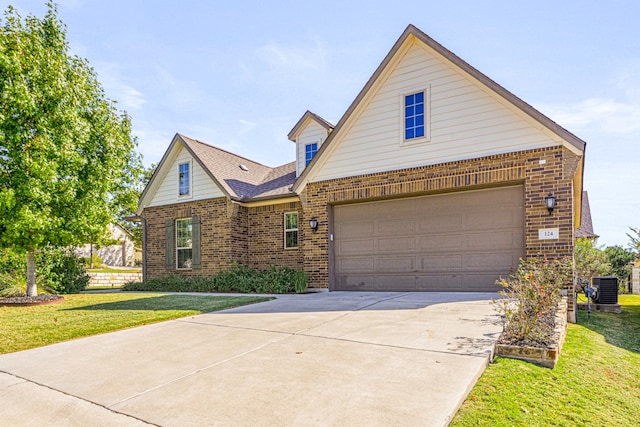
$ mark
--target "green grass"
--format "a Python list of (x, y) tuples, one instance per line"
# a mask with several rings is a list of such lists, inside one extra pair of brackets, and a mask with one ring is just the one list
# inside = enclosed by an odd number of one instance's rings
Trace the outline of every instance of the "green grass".
[(578, 311), (578, 324), (570, 324), (559, 362), (553, 370), (516, 360), (498, 357), (487, 369), (469, 395), (451, 424), (455, 427), (472, 426), (637, 426), (640, 418), (640, 295), (620, 295), (619, 301), (623, 308), (622, 314), (593, 312), (589, 321), (585, 311)]
[(230, 297), (141, 294), (113, 294), (85, 294), (65, 295), (65, 301), (57, 304), (23, 307), (0, 307), (0, 354), (32, 348), (81, 337), (167, 320), (265, 301), (272, 298), (237, 296)]

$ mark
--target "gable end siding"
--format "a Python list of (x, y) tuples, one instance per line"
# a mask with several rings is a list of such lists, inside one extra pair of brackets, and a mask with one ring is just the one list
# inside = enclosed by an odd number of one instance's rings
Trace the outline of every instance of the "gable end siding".
[[(314, 174), (310, 181), (320, 181), (364, 174), (435, 164), (560, 145), (559, 139), (544, 131), (515, 108), (487, 90), (460, 71), (446, 63), (429, 49), (418, 42), (410, 46), (393, 69), (353, 114), (349, 127), (343, 128), (332, 144), (330, 153)], [(430, 142), (402, 146), (403, 114), (400, 97), (404, 94), (423, 89), (427, 86), (431, 89), (431, 101), (429, 113), (431, 128)]]
[[(165, 165), (166, 173), (158, 187), (149, 204), (149, 207), (166, 205), (184, 202), (214, 198), (223, 197), (224, 193), (220, 190), (207, 174), (196, 160), (191, 156), (187, 150), (180, 145), (178, 154), (169, 164)], [(182, 198), (178, 196), (178, 165), (189, 161), (191, 165), (191, 196)]]

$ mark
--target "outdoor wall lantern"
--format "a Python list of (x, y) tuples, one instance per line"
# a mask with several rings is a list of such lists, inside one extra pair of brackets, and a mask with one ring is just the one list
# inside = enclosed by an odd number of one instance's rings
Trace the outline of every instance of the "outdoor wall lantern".
[(545, 201), (547, 209), (549, 213), (549, 215), (552, 215), (552, 213), (555, 207), (556, 203), (556, 198), (550, 193), (545, 197)]
[(318, 219), (314, 217), (309, 220), (309, 225), (313, 232), (316, 232), (318, 228), (319, 222), (318, 224)]

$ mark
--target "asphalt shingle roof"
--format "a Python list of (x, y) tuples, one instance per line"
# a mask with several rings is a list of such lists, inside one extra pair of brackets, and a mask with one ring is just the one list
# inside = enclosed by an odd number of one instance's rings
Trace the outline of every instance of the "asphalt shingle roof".
[(576, 238), (598, 238), (599, 236), (594, 233), (591, 214), (589, 201), (587, 192), (583, 190), (582, 197), (582, 210), (580, 227), (576, 231)]
[(295, 195), (290, 188), (296, 179), (295, 166), (295, 161), (276, 167), (272, 168), (194, 139), (179, 134), (180, 138), (218, 185), (222, 187), (232, 198), (243, 201), (289, 195)]

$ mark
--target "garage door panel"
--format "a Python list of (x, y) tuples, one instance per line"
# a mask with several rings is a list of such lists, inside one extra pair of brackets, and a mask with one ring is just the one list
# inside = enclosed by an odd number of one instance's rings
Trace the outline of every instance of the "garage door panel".
[(502, 289), (500, 286), (495, 283), (498, 278), (493, 274), (471, 274), (463, 276), (462, 287), (465, 291), (476, 292), (481, 292), (490, 291), (497, 292)]
[(513, 214), (509, 211), (494, 211), (488, 210), (486, 211), (476, 211), (465, 214), (464, 219), (464, 228), (474, 230), (488, 228), (493, 228), (497, 225), (513, 227)]
[[(373, 236), (375, 228), (375, 221), (362, 221), (346, 222), (344, 219), (345, 222), (340, 223), (336, 228), (336, 233), (346, 239), (352, 238), (356, 238), (366, 236)], [(343, 224), (348, 224), (348, 226), (342, 225)]]
[(377, 221), (375, 225), (375, 235), (380, 236), (397, 235), (410, 234), (415, 233), (415, 218), (395, 218), (393, 219), (386, 219)]
[(342, 240), (336, 243), (336, 249), (338, 256), (361, 255), (373, 255), (376, 253), (375, 246), (376, 241), (372, 238), (368, 239), (364, 239)]
[[(415, 201), (416, 210), (427, 216), (441, 215), (445, 212), (453, 213), (462, 211), (464, 205), (464, 201), (460, 194), (454, 193), (443, 196), (435, 205), (433, 202), (432, 197), (417, 198)], [(434, 197), (440, 197), (439, 195)]]
[(496, 270), (508, 272), (513, 265), (513, 257), (512, 252), (484, 252), (480, 253), (466, 254), (465, 259), (464, 266), (467, 271), (496, 271)]
[(395, 291), (413, 291), (417, 290), (416, 283), (416, 279), (415, 275), (404, 274), (390, 275), (377, 275), (373, 290), (382, 291), (387, 291), (391, 289)]
[(425, 291), (446, 292), (458, 292), (463, 291), (463, 278), (461, 275), (441, 274), (434, 274), (430, 275), (426, 275), (418, 277), (416, 285), (417, 290)]
[(490, 251), (496, 248), (517, 248), (521, 245), (516, 244), (523, 240), (518, 238), (514, 235), (520, 235), (519, 230), (488, 230), (490, 231), (468, 233), (466, 237), (466, 248), (470, 250), (483, 250)]
[[(335, 289), (352, 290), (399, 290), (496, 291), (495, 281), (501, 276), (506, 276), (524, 254), (524, 194), (522, 186), (394, 200), (334, 206), (334, 272), (333, 285)], [(367, 213), (362, 216), (358, 215), (359, 210)]]
[(445, 254), (441, 255), (434, 255), (420, 258), (421, 272), (439, 271), (442, 272), (458, 272), (464, 270), (463, 259), (463, 254)]
[(387, 238), (382, 238), (378, 239), (378, 253), (386, 254), (393, 253), (413, 253), (417, 250), (418, 246), (415, 236), (403, 236), (405, 237)]
[(339, 271), (346, 273), (371, 273), (375, 271), (375, 259), (371, 257), (346, 257), (340, 259), (338, 265)]
[(429, 233), (435, 230), (441, 232), (458, 231), (462, 229), (463, 225), (463, 214), (459, 212), (454, 212), (444, 215), (440, 214), (436, 215), (429, 215), (420, 211), (420, 216), (417, 221), (417, 227), (416, 231), (419, 233)]
[(381, 203), (375, 204), (373, 211), (375, 218), (384, 219), (395, 219), (405, 217), (413, 219), (414, 217), (414, 202), (410, 199), (399, 199), (389, 203)]
[(441, 253), (447, 251), (459, 251), (463, 249), (465, 235), (459, 232), (452, 234), (435, 234), (421, 235), (419, 238), (419, 249), (425, 253)]
[(416, 260), (414, 256), (408, 257), (387, 257), (381, 256), (377, 258), (377, 267), (376, 271), (381, 272), (399, 273), (406, 272), (412, 272), (415, 270)]

